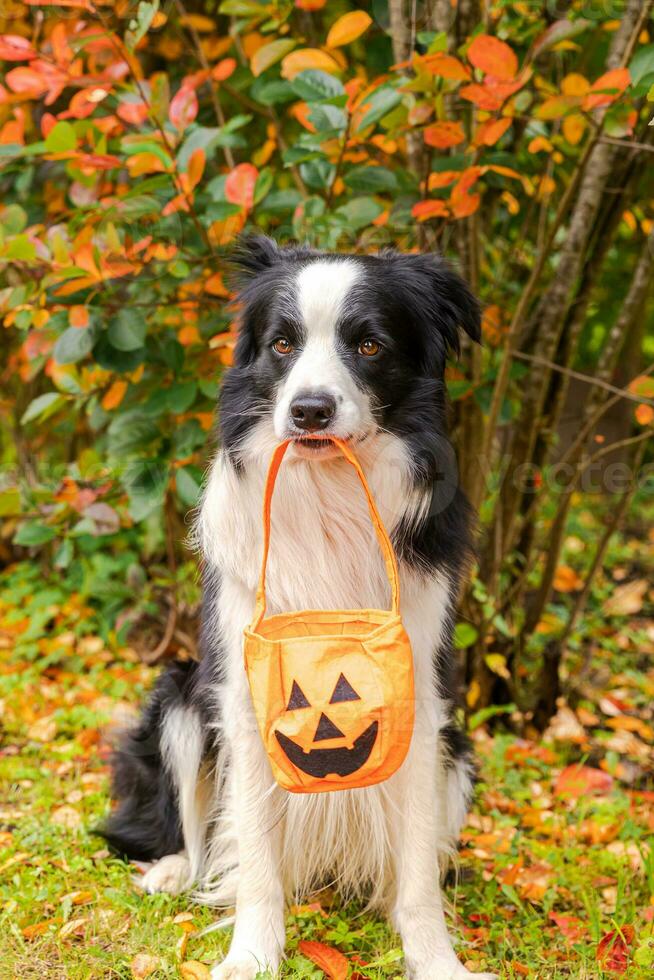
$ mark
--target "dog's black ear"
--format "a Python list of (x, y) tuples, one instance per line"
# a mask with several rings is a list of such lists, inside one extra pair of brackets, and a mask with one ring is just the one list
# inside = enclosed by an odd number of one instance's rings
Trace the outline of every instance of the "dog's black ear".
[(273, 266), (281, 261), (281, 251), (276, 243), (267, 236), (259, 235), (250, 235), (240, 239), (233, 251), (231, 258), (233, 264), (238, 272), (243, 276), (249, 278)]
[(391, 259), (396, 271), (402, 278), (402, 292), (407, 296), (408, 304), (421, 324), (427, 328), (436, 344), (437, 352), (444, 355), (449, 351), (459, 354), (460, 348), (460, 330), (464, 331), (475, 343), (481, 340), (481, 307), (467, 283), (457, 271), (439, 254), (415, 254), (395, 255)]

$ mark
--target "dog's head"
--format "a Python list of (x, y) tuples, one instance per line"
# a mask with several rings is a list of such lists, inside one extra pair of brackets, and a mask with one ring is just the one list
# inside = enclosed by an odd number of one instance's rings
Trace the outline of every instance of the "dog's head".
[(424, 398), (430, 398), (432, 411), (442, 414), (443, 374), (448, 351), (458, 351), (460, 328), (476, 341), (480, 335), (480, 306), (461, 277), (440, 257), (427, 254), (331, 255), (300, 248), (280, 248), (265, 236), (244, 240), (234, 259), (240, 272), (240, 326), (233, 367), (228, 373), (224, 387), (221, 417), (222, 440), (228, 449), (253, 448), (292, 438), (298, 455), (330, 456), (330, 437), (358, 442), (381, 430), (407, 435), (430, 422)]

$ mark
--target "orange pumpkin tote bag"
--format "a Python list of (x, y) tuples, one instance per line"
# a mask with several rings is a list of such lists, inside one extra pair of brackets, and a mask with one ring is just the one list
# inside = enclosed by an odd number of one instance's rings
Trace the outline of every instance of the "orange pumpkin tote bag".
[(289, 442), (279, 445), (272, 456), (263, 499), (264, 549), (253, 622), (244, 633), (245, 665), (258, 726), (277, 783), (289, 792), (317, 792), (364, 787), (386, 780), (402, 764), (411, 742), (414, 720), (413, 664), (411, 646), (399, 614), (399, 586), (397, 561), (359, 462), (345, 443), (334, 440), (359, 477), (367, 497), (371, 517), (382, 549), (392, 594), (391, 611), (377, 609), (296, 611), (266, 617), (266, 569), (270, 540), (271, 501), (276, 478)]

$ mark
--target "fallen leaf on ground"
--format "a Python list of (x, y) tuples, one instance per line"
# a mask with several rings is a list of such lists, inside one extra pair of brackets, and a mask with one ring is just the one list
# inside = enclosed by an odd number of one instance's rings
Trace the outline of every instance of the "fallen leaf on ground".
[(90, 921), (88, 917), (81, 917), (79, 918), (71, 919), (63, 926), (59, 932), (59, 937), (61, 940), (65, 940), (73, 938), (80, 938), (84, 936), (86, 924)]
[(626, 925), (604, 935), (598, 944), (596, 957), (598, 962), (607, 970), (622, 974), (626, 972), (629, 964), (630, 950), (634, 940), (634, 930), (632, 926)]
[(634, 615), (642, 610), (644, 599), (648, 589), (648, 583), (646, 579), (637, 579), (617, 587), (609, 598), (605, 600), (602, 609), (605, 614), (611, 616)]
[(330, 980), (345, 980), (348, 974), (349, 966), (349, 961), (341, 952), (334, 948), (316, 941), (302, 940), (298, 945), (299, 951), (321, 969)]
[(183, 980), (209, 980), (211, 975), (208, 967), (204, 964), (198, 961), (188, 961), (180, 965), (180, 972)]
[(64, 827), (68, 829), (75, 829), (79, 827), (82, 821), (80, 813), (73, 807), (69, 805), (63, 805), (54, 810), (51, 816), (51, 822), (56, 825)]
[(606, 794), (612, 789), (613, 781), (611, 775), (598, 769), (582, 765), (574, 764), (565, 768), (559, 775), (555, 783), (554, 790), (557, 796), (563, 796), (574, 799), (591, 794)]
[(138, 953), (132, 960), (130, 964), (131, 975), (136, 980), (143, 980), (148, 977), (158, 969), (161, 963), (160, 958), (147, 953)]

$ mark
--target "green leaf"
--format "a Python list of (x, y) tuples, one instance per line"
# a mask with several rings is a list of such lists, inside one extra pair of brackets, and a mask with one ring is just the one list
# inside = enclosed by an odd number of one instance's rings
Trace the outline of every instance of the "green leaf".
[(343, 84), (336, 78), (326, 72), (314, 68), (300, 72), (291, 83), (291, 88), (297, 97), (308, 102), (324, 101), (344, 95), (345, 91)]
[(141, 312), (128, 309), (120, 311), (110, 324), (108, 330), (108, 339), (112, 346), (119, 351), (134, 351), (143, 347), (147, 328), (145, 318)]
[(257, 49), (251, 60), (251, 66), (252, 74), (256, 77), (260, 76), (264, 72), (273, 65), (280, 61), (283, 57), (296, 47), (297, 41), (292, 38), (279, 38), (268, 43)]
[(59, 121), (52, 127), (45, 140), (45, 148), (47, 152), (54, 153), (61, 153), (74, 150), (77, 144), (77, 139), (74, 127), (70, 122), (64, 121)]
[(344, 177), (344, 183), (356, 193), (381, 193), (394, 191), (397, 187), (397, 178), (394, 172), (384, 167), (378, 167), (363, 165), (352, 168)]
[(193, 507), (197, 504), (201, 490), (200, 484), (193, 473), (190, 467), (180, 469), (176, 471), (176, 485), (177, 493), (182, 502), (189, 507)]
[(477, 639), (479, 634), (475, 627), (468, 623), (461, 622), (456, 625), (454, 633), (454, 644), (457, 649), (464, 649), (471, 646)]
[(37, 397), (31, 402), (21, 417), (21, 424), (27, 424), (42, 416), (47, 417), (53, 414), (66, 402), (65, 396), (58, 392), (48, 392)]
[(633, 86), (637, 86), (650, 75), (654, 74), (654, 44), (650, 44), (640, 48), (637, 50), (628, 66)]
[(122, 351), (113, 346), (109, 341), (108, 332), (102, 334), (94, 348), (93, 355), (98, 365), (106, 370), (123, 373), (135, 370), (145, 359), (146, 351), (144, 347), (129, 351)]
[(384, 210), (383, 206), (372, 198), (368, 197), (358, 197), (336, 209), (336, 214), (341, 215), (350, 227), (356, 230), (369, 226)]
[(3, 258), (15, 261), (33, 261), (36, 257), (36, 249), (35, 245), (26, 234), (19, 234), (9, 241), (4, 250)]
[(27, 215), (24, 209), (20, 205), (13, 203), (4, 208), (0, 217), (0, 224), (5, 231), (10, 235), (18, 235), (25, 227), (27, 223)]
[(182, 414), (188, 410), (195, 400), (197, 392), (197, 383), (193, 381), (189, 382), (179, 383), (173, 385), (167, 392), (167, 404), (170, 410), (176, 414)]
[(319, 132), (340, 131), (344, 130), (347, 124), (347, 115), (343, 110), (335, 106), (328, 104), (323, 105), (317, 105), (313, 107), (309, 115), (309, 120)]
[(159, 8), (159, 0), (141, 0), (138, 6), (136, 14), (136, 18), (130, 21), (128, 29), (125, 34), (125, 43), (129, 50), (133, 51), (138, 43), (145, 35), (149, 29), (156, 14)]
[(21, 500), (19, 488), (9, 488), (0, 491), (0, 517), (14, 516), (21, 513)]
[(76, 363), (88, 355), (94, 346), (95, 338), (95, 331), (92, 324), (85, 328), (70, 327), (57, 339), (53, 352), (55, 361), (60, 364)]
[(295, 99), (296, 95), (290, 83), (284, 80), (259, 78), (255, 81), (250, 90), (250, 95), (255, 101), (267, 106), (289, 102)]
[(401, 94), (393, 88), (388, 86), (377, 88), (363, 103), (367, 110), (358, 127), (359, 131), (363, 130), (374, 124), (385, 116), (400, 103), (402, 98)]
[(327, 189), (331, 184), (334, 178), (335, 172), (335, 167), (329, 161), (324, 158), (318, 158), (301, 164), (299, 168), (302, 179), (306, 185), (313, 189)]
[(133, 519), (138, 522), (145, 519), (162, 506), (169, 475), (168, 463), (159, 459), (140, 459), (133, 462), (128, 469), (123, 480), (126, 489), (129, 497), (129, 510)]
[(40, 522), (35, 522), (24, 523), (15, 534), (13, 539), (16, 544), (26, 547), (38, 547), (51, 541), (55, 538), (57, 533), (55, 529)]
[(481, 709), (470, 716), (468, 720), (468, 730), (473, 731), (491, 718), (503, 714), (510, 714), (516, 710), (516, 705), (512, 703), (510, 704), (489, 706)]
[(274, 191), (268, 194), (262, 202), (258, 213), (264, 212), (272, 214), (282, 214), (294, 211), (302, 196), (299, 191), (292, 189)]

